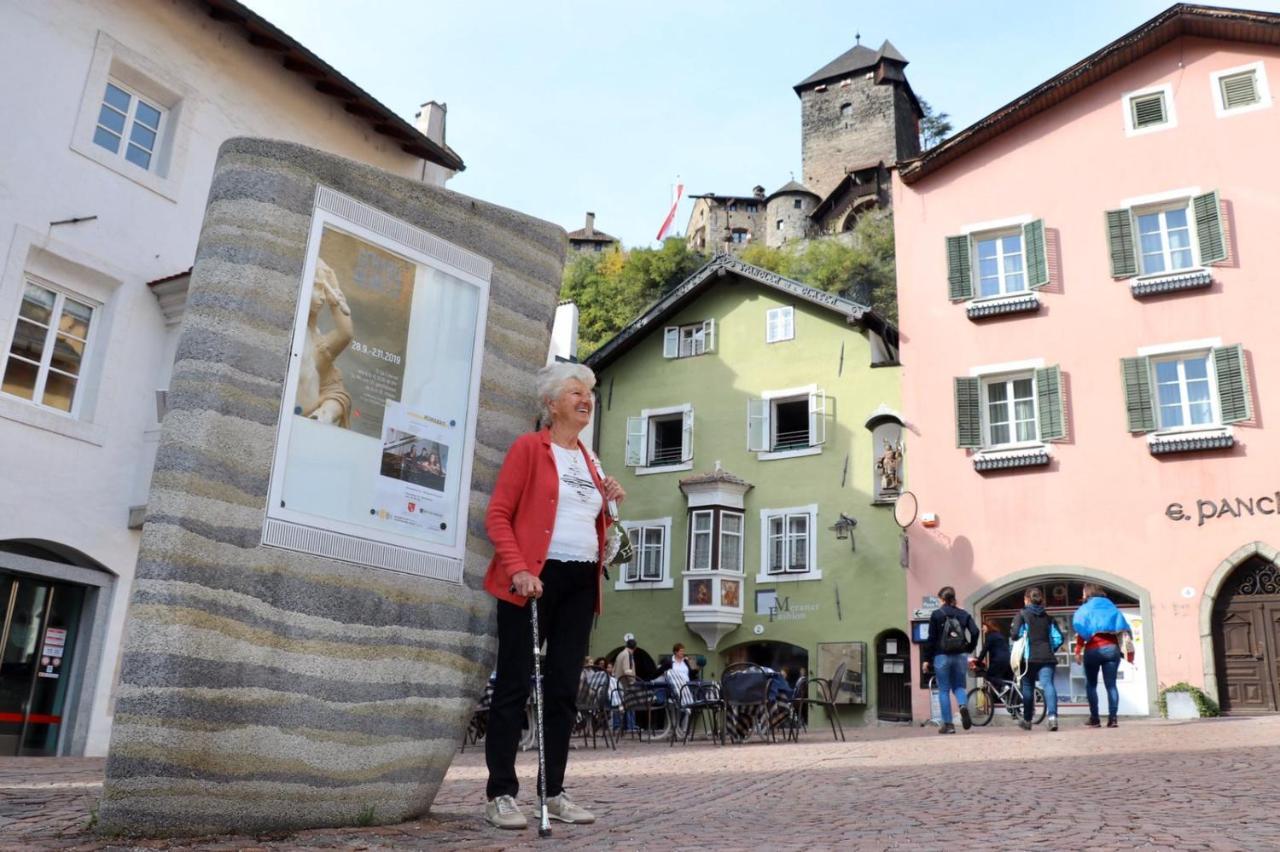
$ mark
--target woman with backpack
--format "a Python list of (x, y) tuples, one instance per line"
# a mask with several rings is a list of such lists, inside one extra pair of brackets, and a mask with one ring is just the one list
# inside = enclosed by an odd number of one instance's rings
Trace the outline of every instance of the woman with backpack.
[(953, 694), (959, 709), (963, 729), (969, 730), (972, 724), (966, 704), (966, 688), (969, 656), (977, 646), (979, 631), (971, 615), (956, 606), (956, 594), (953, 587), (945, 586), (937, 592), (943, 606), (931, 613), (928, 636), (922, 648), (925, 672), (933, 670), (937, 679), (941, 719), (940, 734), (955, 734), (951, 702)]
[(1134, 651), (1128, 636), (1132, 631), (1125, 617), (1108, 598), (1104, 589), (1096, 584), (1088, 583), (1084, 585), (1085, 603), (1073, 614), (1073, 627), (1076, 634), (1075, 653), (1077, 661), (1083, 663), (1086, 677), (1086, 689), (1091, 713), (1086, 724), (1091, 727), (1100, 727), (1099, 700), (1096, 691), (1099, 671), (1101, 671), (1108, 698), (1108, 728), (1118, 727), (1117, 717), (1119, 701), (1117, 673), (1123, 655), (1133, 663)]
[[(1024, 608), (1013, 619), (1010, 634), (1015, 639), (1014, 654), (1021, 644), (1023, 665), (1021, 688), (1023, 699), (1023, 719), (1018, 721), (1023, 730), (1031, 730), (1034, 706), (1034, 690), (1037, 682), (1045, 695), (1049, 731), (1057, 731), (1057, 698), (1054, 680), (1057, 662), (1056, 651), (1064, 643), (1063, 634), (1054, 620), (1045, 612), (1043, 591), (1037, 587), (1026, 589), (1024, 596)], [(1025, 638), (1025, 642), (1017, 641)]]

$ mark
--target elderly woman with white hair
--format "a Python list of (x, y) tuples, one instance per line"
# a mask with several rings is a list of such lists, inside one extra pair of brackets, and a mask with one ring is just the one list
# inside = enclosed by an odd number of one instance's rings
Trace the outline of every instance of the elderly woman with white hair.
[(485, 745), (488, 770), (486, 820), (499, 828), (522, 829), (528, 825), (515, 800), (519, 788), (515, 763), (533, 671), (529, 598), (538, 598), (540, 635), (546, 639), (546, 654), (543, 666), (546, 786), (550, 818), (569, 823), (593, 823), (595, 816), (566, 797), (563, 784), (581, 665), (587, 650), (593, 618), (600, 608), (606, 530), (611, 522), (607, 501), (620, 501), (626, 496), (617, 481), (604, 475), (593, 455), (578, 438), (592, 418), (594, 373), (581, 364), (556, 363), (538, 373), (542, 429), (517, 437), (501, 466), (486, 517), (486, 529), (496, 551), (485, 576), (485, 589), (497, 599), (498, 662)]

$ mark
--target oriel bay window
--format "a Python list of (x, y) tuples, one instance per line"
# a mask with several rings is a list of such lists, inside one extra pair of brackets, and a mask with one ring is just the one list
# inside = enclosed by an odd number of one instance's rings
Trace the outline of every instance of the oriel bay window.
[(1217, 192), (1201, 193), (1182, 191), (1167, 197), (1147, 201), (1139, 200), (1131, 206), (1106, 212), (1106, 222), (1113, 279), (1132, 278), (1131, 291), (1135, 297), (1208, 286), (1213, 282), (1207, 266), (1225, 261), (1229, 256)]
[(1140, 350), (1139, 357), (1121, 359), (1129, 432), (1149, 434), (1148, 445), (1153, 454), (1233, 447), (1234, 439), (1229, 425), (1252, 419), (1252, 401), (1243, 348), (1239, 345), (1221, 346), (1215, 341), (1194, 341)]
[(693, 423), (694, 413), (691, 405), (685, 404), (680, 406), (643, 410), (639, 416), (628, 418), (625, 462), (627, 466), (635, 467), (637, 475), (670, 470), (687, 470), (692, 466), (693, 446)]
[(701, 509), (690, 512), (688, 570), (693, 572), (714, 570), (741, 573), (743, 562), (742, 540), (743, 536), (743, 513), (721, 509)]
[(1045, 464), (1050, 460), (1046, 443), (1066, 439), (1061, 371), (1058, 366), (1032, 366), (1028, 364), (978, 368), (973, 375), (955, 378), (955, 398), (957, 446), (978, 451), (974, 458), (975, 470), (989, 470)]
[[(989, 226), (973, 232), (945, 238), (948, 270), (948, 295), (951, 300), (970, 302), (968, 313), (971, 319), (998, 314), (1038, 309), (1039, 303), (1031, 291), (1049, 284), (1049, 272), (1043, 219), (1019, 224)], [(977, 304), (990, 299), (991, 304)]]
[(826, 437), (827, 396), (823, 390), (815, 386), (765, 392), (760, 399), (748, 399), (747, 431), (748, 450), (759, 454), (758, 458), (762, 460), (819, 453)]
[(87, 353), (89, 337), (93, 323), (94, 307), (87, 303), (32, 278), (27, 278), (12, 338), (4, 365), (2, 388), (3, 393), (70, 414), (76, 414), (79, 384)]

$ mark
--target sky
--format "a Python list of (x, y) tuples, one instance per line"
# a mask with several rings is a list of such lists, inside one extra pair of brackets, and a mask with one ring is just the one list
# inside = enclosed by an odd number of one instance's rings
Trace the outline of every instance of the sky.
[[(909, 61), (906, 74), (915, 92), (962, 129), (1166, 9), (1170, 0), (1074, 0), (1070, 3), (820, 0), (701, 0), (678, 3), (554, 0), (245, 0), (250, 6), (409, 121), (428, 99), (448, 103), (447, 142), (465, 161), (467, 169), (448, 183), (450, 189), (557, 223), (569, 231), (582, 227), (585, 211), (595, 211), (597, 228), (621, 239), (628, 247), (654, 244), (678, 175), (689, 193), (748, 194), (757, 183), (772, 191), (800, 173), (800, 108), (792, 86), (860, 41), (875, 49), (887, 38)], [(1235, 0), (1234, 7), (1280, 12), (1280, 0)], [(686, 199), (676, 218), (676, 230), (683, 232), (691, 206)]]

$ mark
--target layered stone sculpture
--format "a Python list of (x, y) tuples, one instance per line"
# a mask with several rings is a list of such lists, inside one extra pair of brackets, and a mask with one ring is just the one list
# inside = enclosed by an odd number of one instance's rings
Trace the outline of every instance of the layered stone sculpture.
[[(451, 761), (494, 660), (493, 605), (480, 584), (491, 550), (482, 528), (484, 509), (504, 453), (514, 437), (530, 428), (535, 408), (533, 374), (544, 362), (565, 252), (565, 233), (550, 223), (293, 144), (235, 138), (221, 148), (191, 282), (133, 590), (100, 818), (104, 831), (139, 834), (250, 832), (402, 820), (426, 813)], [(461, 584), (262, 545), (270, 479), (317, 186), (324, 186), (492, 262), (471, 478), (460, 491), (469, 508)]]

